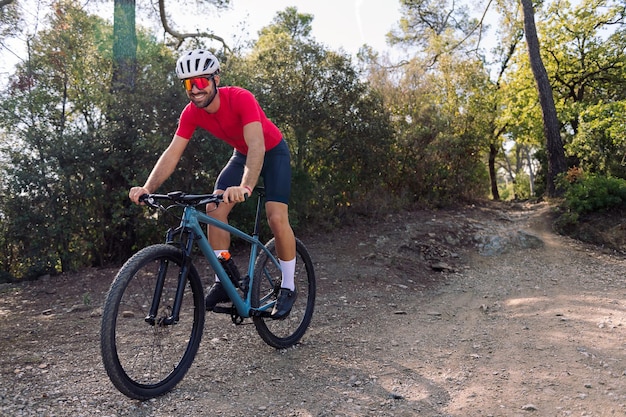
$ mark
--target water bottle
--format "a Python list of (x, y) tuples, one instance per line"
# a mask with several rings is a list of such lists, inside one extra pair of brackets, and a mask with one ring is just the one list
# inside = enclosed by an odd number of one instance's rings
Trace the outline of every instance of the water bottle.
[(241, 279), (240, 274), (237, 267), (231, 257), (230, 252), (222, 251), (218, 257), (218, 259), (233, 284), (237, 288), (241, 288)]

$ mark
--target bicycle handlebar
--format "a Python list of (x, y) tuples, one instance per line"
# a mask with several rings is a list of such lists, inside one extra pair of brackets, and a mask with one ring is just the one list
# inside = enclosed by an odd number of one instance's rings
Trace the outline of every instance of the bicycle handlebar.
[(138, 201), (144, 203), (150, 207), (155, 208), (162, 208), (157, 202), (159, 200), (168, 200), (177, 205), (184, 206), (197, 206), (203, 204), (214, 203), (218, 204), (223, 201), (223, 196), (220, 194), (187, 194), (181, 191), (177, 191), (166, 194), (144, 194), (139, 197)]

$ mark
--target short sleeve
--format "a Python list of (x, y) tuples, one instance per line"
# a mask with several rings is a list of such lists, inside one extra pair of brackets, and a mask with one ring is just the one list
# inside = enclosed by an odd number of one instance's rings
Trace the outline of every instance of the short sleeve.
[(176, 131), (176, 135), (188, 139), (190, 139), (195, 131), (196, 127), (195, 118), (192, 112), (193, 109), (188, 104), (182, 111), (179, 119), (178, 126)]

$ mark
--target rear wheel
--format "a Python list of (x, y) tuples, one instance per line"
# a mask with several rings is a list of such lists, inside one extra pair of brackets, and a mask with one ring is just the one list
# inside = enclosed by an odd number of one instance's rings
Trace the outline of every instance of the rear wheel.
[[(184, 376), (196, 355), (203, 332), (205, 314), (203, 289), (197, 270), (191, 265), (184, 287), (180, 312), (178, 321), (171, 324), (172, 308), (177, 291), (183, 260), (182, 251), (172, 246), (160, 244), (148, 247), (140, 251), (127, 261), (118, 273), (109, 290), (104, 305), (101, 327), (101, 352), (104, 366), (112, 382), (119, 391), (131, 398), (144, 400), (161, 395), (171, 390)], [(147, 319), (154, 297), (160, 292), (158, 313), (154, 319)], [(163, 275), (163, 288), (155, 290), (159, 274)]]
[[(262, 309), (264, 313), (253, 315), (253, 320), (260, 337), (268, 344), (276, 348), (287, 348), (296, 344), (302, 337), (310, 324), (314, 310), (316, 287), (315, 275), (311, 258), (303, 243), (296, 238), (296, 261), (295, 282), (297, 294), (297, 298), (289, 315), (285, 319), (275, 320), (268, 316), (275, 301), (281, 284), (281, 270), (264, 251), (259, 255), (255, 264), (254, 277), (252, 285), (251, 301), (253, 309)], [(274, 238), (265, 245), (275, 258), (277, 258)]]

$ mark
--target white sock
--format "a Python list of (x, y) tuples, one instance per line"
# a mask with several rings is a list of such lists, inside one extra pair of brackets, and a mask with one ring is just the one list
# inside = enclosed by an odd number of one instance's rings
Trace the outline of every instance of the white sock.
[(281, 287), (286, 288), (293, 291), (295, 289), (295, 285), (294, 278), (295, 274), (296, 258), (289, 261), (283, 261), (281, 258), (279, 261), (282, 273), (282, 280)]
[[(215, 255), (218, 257), (219, 257), (222, 252), (229, 252), (229, 250), (214, 250)], [(220, 282), (220, 280), (216, 273), (215, 276), (215, 282)]]

